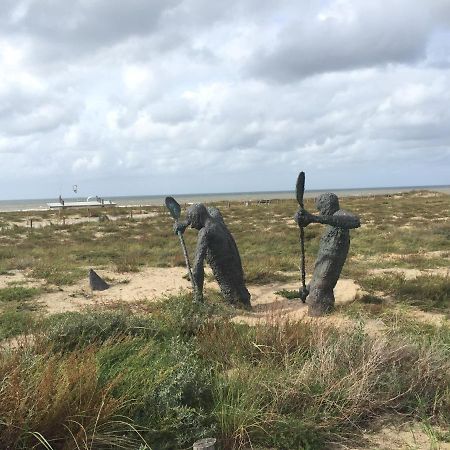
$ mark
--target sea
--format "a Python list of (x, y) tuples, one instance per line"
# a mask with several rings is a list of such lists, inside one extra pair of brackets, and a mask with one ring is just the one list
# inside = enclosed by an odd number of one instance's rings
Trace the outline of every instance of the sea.
[[(295, 191), (262, 191), (260, 192), (242, 192), (220, 193), (201, 193), (172, 195), (180, 204), (203, 203), (215, 203), (223, 201), (251, 201), (281, 199), (295, 199)], [(306, 190), (304, 196), (306, 198), (314, 198), (324, 192), (333, 192), (340, 197), (353, 196), (364, 196), (394, 194), (404, 192), (425, 190), (450, 194), (450, 185), (440, 185), (438, 186), (411, 186), (344, 189)], [(48, 209), (47, 203), (52, 202), (57, 202), (59, 198), (38, 199), (28, 199), (0, 200), (0, 211), (36, 211)], [(105, 197), (105, 199), (115, 202), (119, 207), (132, 206), (160, 206), (164, 205), (165, 196), (159, 195), (141, 195), (139, 196), (117, 196)], [(85, 198), (75, 197), (70, 198), (64, 198), (65, 201), (82, 201), (86, 200)]]

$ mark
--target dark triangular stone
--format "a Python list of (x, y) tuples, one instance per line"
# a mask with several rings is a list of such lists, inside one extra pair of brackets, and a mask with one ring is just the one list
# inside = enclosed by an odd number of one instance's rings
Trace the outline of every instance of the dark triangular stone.
[(90, 286), (92, 290), (102, 291), (108, 289), (109, 285), (92, 269), (90, 269), (89, 272), (89, 280)]

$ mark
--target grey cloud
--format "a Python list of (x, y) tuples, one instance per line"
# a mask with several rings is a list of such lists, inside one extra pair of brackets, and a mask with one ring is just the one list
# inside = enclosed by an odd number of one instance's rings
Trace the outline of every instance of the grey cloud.
[(62, 125), (72, 122), (75, 118), (60, 106), (50, 105), (46, 105), (35, 110), (26, 115), (12, 116), (6, 121), (1, 122), (5, 134), (20, 135), (25, 135), (48, 132)]
[[(107, 0), (85, 1), (81, 0), (56, 2), (51, 0), (23, 0), (19, 2), (8, 2), (3, 15), (2, 28), (10, 34), (19, 35), (30, 38), (35, 48), (35, 58), (69, 59), (78, 54), (85, 54), (135, 36), (150, 35), (155, 32), (159, 21), (166, 11), (178, 4), (182, 0), (166, 0), (162, 2), (155, 0)], [(19, 9), (21, 14), (16, 14)]]
[(343, 17), (337, 17), (332, 14), (319, 18), (317, 10), (308, 17), (294, 17), (285, 24), (276, 36), (275, 42), (268, 42), (257, 51), (249, 63), (248, 71), (253, 75), (280, 82), (292, 82), (314, 74), (375, 66), (392, 62), (399, 63), (412, 62), (424, 56), (430, 27), (431, 13), (424, 7), (401, 0), (389, 3), (389, 11), (385, 2), (368, 2), (356, 1), (348, 4), (353, 6)]
[(174, 99), (169, 97), (158, 101), (151, 105), (149, 109), (152, 119), (156, 122), (160, 122), (170, 124), (180, 124), (184, 122), (188, 122), (194, 119), (196, 113), (193, 107), (183, 99)]
[(24, 31), (33, 34), (41, 35), (53, 40), (61, 39), (71, 41), (75, 39), (77, 43), (88, 42), (99, 42), (105, 44), (111, 43), (130, 36), (151, 33), (164, 11), (174, 6), (179, 0), (170, 0), (163, 2), (152, 0), (145, 1), (137, 0), (129, 0), (125, 2), (120, 0), (77, 1), (71, 2), (56, 2), (49, 0), (34, 0), (31, 4), (23, 18), (14, 24), (16, 30)]
[(6, 89), (0, 93), (0, 136), (24, 136), (31, 135), (35, 133), (44, 133), (49, 132), (63, 125), (66, 125), (77, 121), (80, 104), (79, 100), (68, 95), (64, 92), (58, 93), (51, 92), (44, 87), (40, 87), (36, 89), (27, 89), (27, 78), (18, 83), (14, 79), (10, 80), (4, 80)]

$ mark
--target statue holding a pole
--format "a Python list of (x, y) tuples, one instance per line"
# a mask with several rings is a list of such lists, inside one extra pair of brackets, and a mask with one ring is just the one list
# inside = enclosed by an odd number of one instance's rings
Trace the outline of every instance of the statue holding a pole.
[[(196, 300), (203, 301), (204, 269), (205, 261), (209, 264), (218, 283), (223, 297), (232, 304), (250, 309), (250, 294), (245, 285), (243, 269), (238, 249), (234, 239), (227, 227), (220, 212), (217, 208), (207, 208), (202, 204), (194, 204), (188, 208), (186, 220), (179, 223), (179, 211), (178, 211), (174, 228), (182, 243), (189, 273), (191, 279)], [(191, 272), (189, 261), (182, 236), (188, 226), (198, 230), (198, 236), (195, 256)], [(166, 206), (171, 210), (170, 204), (176, 201), (169, 196), (166, 200)]]
[[(308, 297), (308, 312), (310, 316), (321, 316), (333, 310), (335, 301), (333, 290), (336, 285), (348, 254), (350, 243), (350, 234), (349, 230), (360, 227), (360, 221), (357, 216), (340, 208), (338, 197), (332, 193), (321, 194), (316, 200), (316, 207), (320, 214), (314, 215), (305, 210), (303, 205), (304, 173), (300, 173), (297, 185), (297, 197), (300, 207), (294, 218), (300, 228), (300, 234), (302, 258), (302, 286), (300, 290), (300, 297), (304, 302), (304, 298)], [(303, 228), (312, 223), (319, 223), (327, 226), (321, 238), (319, 249), (311, 281), (307, 288), (305, 281), (304, 256), (304, 242)]]

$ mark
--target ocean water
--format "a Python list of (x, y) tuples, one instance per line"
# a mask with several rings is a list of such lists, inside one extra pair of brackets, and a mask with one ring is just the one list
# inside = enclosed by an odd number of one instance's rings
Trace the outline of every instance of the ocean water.
[[(197, 194), (185, 194), (173, 195), (180, 204), (191, 203), (212, 203), (222, 201), (247, 201), (267, 199), (284, 199), (295, 198), (295, 191), (269, 191), (267, 192), (247, 192), (225, 193)], [(392, 187), (345, 189), (311, 190), (305, 190), (304, 198), (313, 198), (324, 192), (333, 192), (340, 197), (353, 196), (360, 196), (392, 194), (417, 190), (425, 190), (436, 191), (450, 194), (450, 186), (407, 186), (403, 187)], [(0, 211), (26, 211), (47, 210), (47, 202), (57, 202), (57, 198), (49, 199), (29, 199), (7, 200), (0, 200)], [(159, 195), (150, 195), (146, 196), (135, 196), (105, 197), (105, 199), (112, 200), (119, 206), (149, 206), (164, 205), (165, 196)], [(86, 200), (85, 198), (63, 198), (67, 201)]]

